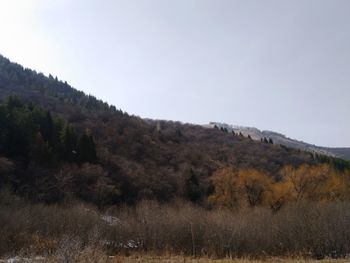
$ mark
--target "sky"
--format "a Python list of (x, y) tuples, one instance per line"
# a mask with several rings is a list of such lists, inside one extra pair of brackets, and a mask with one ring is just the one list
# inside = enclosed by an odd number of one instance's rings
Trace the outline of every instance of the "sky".
[(76, 88), (104, 100), (129, 113), (147, 118), (172, 120), (200, 124), (214, 121), (280, 132), (292, 138), (323, 146), (350, 146), (350, 0), (134, 0), (0, 0), (0, 54), (26, 67), (55, 76)]

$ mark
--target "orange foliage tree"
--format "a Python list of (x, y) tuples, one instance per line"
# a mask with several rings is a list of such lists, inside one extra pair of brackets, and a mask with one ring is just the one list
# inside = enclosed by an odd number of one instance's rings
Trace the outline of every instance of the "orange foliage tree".
[(341, 200), (346, 197), (349, 187), (347, 186), (348, 180), (345, 174), (341, 174), (337, 172), (328, 165), (326, 163), (321, 165), (303, 165), (297, 168), (294, 168), (290, 166), (285, 167), (282, 171), (283, 178), (284, 183), (290, 187), (290, 198), (297, 202), (304, 200), (318, 201), (323, 200)]
[(281, 182), (276, 182), (271, 185), (269, 190), (266, 194), (265, 200), (266, 204), (268, 204), (272, 210), (276, 212), (282, 208), (287, 202), (291, 200), (292, 193), (293, 191), (292, 186), (289, 181), (279, 181)]
[(209, 196), (208, 200), (210, 204), (221, 207), (225, 207), (231, 209), (235, 209), (239, 207), (239, 203), (240, 195), (238, 187), (238, 174), (233, 168), (226, 167), (215, 172), (211, 178), (211, 181), (215, 189), (213, 194)]
[(313, 201), (329, 201), (350, 199), (350, 171), (342, 173), (336, 172), (333, 168), (326, 164), (316, 165), (308, 165), (304, 164), (296, 168), (291, 166), (284, 167), (281, 171), (282, 178), (279, 182), (274, 181), (271, 177), (263, 172), (253, 169), (244, 169), (237, 171), (231, 168), (224, 168), (215, 172), (211, 179), (214, 189), (214, 193), (208, 197), (208, 202), (215, 206), (224, 207), (235, 209), (247, 206), (253, 207), (261, 205), (269, 205), (273, 211), (277, 211), (283, 207), (287, 202), (299, 202), (304, 200)]
[(266, 194), (269, 190), (273, 181), (266, 174), (254, 169), (247, 169), (236, 171), (231, 168), (224, 168), (214, 173), (211, 179), (215, 189), (213, 194), (209, 198), (209, 202), (214, 205), (233, 209), (248, 205), (252, 207), (262, 204), (264, 201)]
[(261, 205), (265, 200), (266, 195), (270, 190), (273, 180), (266, 174), (262, 172), (255, 169), (244, 169), (239, 171), (238, 176), (238, 186), (240, 191), (243, 195), (248, 205), (252, 207), (254, 206)]

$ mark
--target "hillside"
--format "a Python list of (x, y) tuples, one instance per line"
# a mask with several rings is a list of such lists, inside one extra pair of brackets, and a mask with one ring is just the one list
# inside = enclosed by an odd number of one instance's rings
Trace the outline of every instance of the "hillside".
[[(216, 170), (226, 167), (233, 167), (234, 169), (253, 168), (266, 172), (273, 178), (278, 178), (280, 169), (286, 165), (298, 166), (304, 163), (313, 164), (320, 162), (331, 162), (333, 159), (320, 159), (309, 153), (274, 144), (267, 144), (218, 129), (207, 129), (202, 126), (169, 121), (142, 119), (136, 116), (131, 116), (115, 107), (75, 89), (51, 76), (47, 77), (40, 73), (27, 69), (0, 56), (0, 98), (4, 108), (8, 107), (7, 96), (18, 96), (24, 103), (24, 113), (32, 109), (31, 103), (35, 103), (45, 112), (52, 114), (55, 122), (61, 122), (73, 127), (77, 134), (91, 136), (96, 144), (97, 161), (81, 163), (60, 158), (56, 167), (47, 168), (18, 156), (0, 152), (0, 156), (15, 168), (8, 171), (3, 184), (9, 185), (18, 193), (33, 198), (38, 201), (69, 200), (77, 198), (100, 205), (114, 204), (120, 202), (132, 203), (144, 198), (168, 201), (179, 198), (203, 204), (212, 190), (210, 178)], [(40, 189), (40, 196), (36, 193)]]
[(323, 149), (336, 155), (337, 156), (346, 160), (350, 160), (350, 148), (346, 147), (321, 147), (321, 149)]
[(215, 125), (220, 128), (225, 128), (230, 132), (232, 131), (238, 134), (241, 133), (245, 136), (250, 136), (253, 140), (260, 141), (265, 138), (270, 139), (276, 144), (280, 144), (292, 148), (319, 154), (324, 155), (342, 158), (350, 161), (350, 148), (339, 148), (323, 147), (314, 145), (293, 139), (289, 138), (281, 133), (270, 131), (262, 131), (256, 128), (252, 127), (235, 126), (226, 124), (224, 123), (212, 122), (207, 125), (203, 125), (206, 127), (213, 128)]

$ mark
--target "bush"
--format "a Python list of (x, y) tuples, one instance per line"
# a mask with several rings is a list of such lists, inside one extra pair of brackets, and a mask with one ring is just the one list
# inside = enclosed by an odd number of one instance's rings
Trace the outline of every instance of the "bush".
[(350, 253), (350, 203), (346, 202), (318, 203), (310, 202), (288, 203), (277, 212), (261, 207), (241, 209), (238, 213), (227, 210), (205, 210), (187, 203), (178, 203), (163, 205), (150, 201), (144, 201), (133, 207), (114, 207), (103, 213), (93, 208), (80, 205), (65, 207), (49, 205), (31, 205), (17, 199), (11, 203), (8, 194), (1, 194), (5, 201), (0, 203), (0, 255), (41, 255), (51, 257), (60, 262), (76, 262), (83, 254), (92, 258), (97, 255), (108, 255), (138, 253), (150, 253), (221, 257), (246, 257), (299, 256), (319, 258), (328, 257), (344, 257)]

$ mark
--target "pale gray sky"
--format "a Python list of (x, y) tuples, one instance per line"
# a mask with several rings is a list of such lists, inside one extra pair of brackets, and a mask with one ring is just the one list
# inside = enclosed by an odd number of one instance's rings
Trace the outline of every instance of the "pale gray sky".
[(324, 146), (350, 146), (350, 0), (239, 0), (60, 0), (0, 0), (0, 53), (14, 61), (47, 74), (51, 74), (70, 83), (74, 87), (103, 99), (123, 110), (142, 117), (177, 120), (199, 124), (217, 121), (278, 131), (297, 139)]

